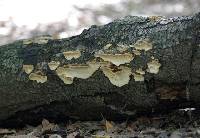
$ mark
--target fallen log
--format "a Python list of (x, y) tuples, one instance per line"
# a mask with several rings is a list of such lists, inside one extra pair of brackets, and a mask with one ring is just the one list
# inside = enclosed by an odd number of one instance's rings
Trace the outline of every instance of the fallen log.
[(35, 120), (39, 117), (61, 118), (68, 117), (73, 119), (86, 120), (94, 120), (101, 119), (102, 115), (107, 118), (112, 119), (122, 119), (128, 117), (134, 116), (139, 113), (144, 113), (168, 111), (175, 108), (192, 107), (198, 107), (200, 102), (200, 14), (191, 16), (168, 18), (156, 16), (148, 17), (140, 17), (130, 16), (116, 20), (104, 26), (91, 26), (91, 28), (83, 31), (80, 35), (64, 39), (53, 39), (49, 36), (17, 41), (11, 44), (0, 46), (0, 122), (4, 122), (9, 119), (17, 116), (28, 120)]

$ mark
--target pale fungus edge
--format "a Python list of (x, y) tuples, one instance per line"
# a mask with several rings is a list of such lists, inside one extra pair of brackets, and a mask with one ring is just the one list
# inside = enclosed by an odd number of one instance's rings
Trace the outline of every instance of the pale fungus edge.
[(48, 63), (48, 65), (51, 71), (52, 70), (56, 70), (59, 65), (60, 65), (60, 62), (58, 61), (52, 61)]
[(132, 73), (133, 76), (135, 81), (141, 81), (139, 82), (144, 81), (144, 76), (141, 74), (136, 73)]
[(145, 52), (151, 50), (153, 47), (152, 42), (149, 42), (151, 41), (147, 38), (143, 39), (141, 39), (137, 40), (135, 44), (129, 46), (134, 48), (135, 48), (135, 49), (140, 51), (144, 50)]
[(63, 52), (63, 54), (65, 58), (65, 59), (70, 60), (72, 60), (74, 57), (74, 59), (78, 59), (81, 55), (81, 52), (78, 50), (74, 51), (67, 51)]
[(28, 74), (29, 74), (34, 70), (34, 66), (32, 65), (23, 65), (23, 71)]
[(158, 73), (161, 66), (161, 65), (158, 60), (159, 59), (152, 59), (151, 61), (147, 63), (148, 68), (147, 71), (148, 72), (153, 74), (157, 74)]
[[(73, 64), (75, 65), (71, 64), (65, 66), (59, 67), (56, 69), (57, 76), (58, 75), (63, 81), (64, 77), (67, 78), (72, 78), (72, 82), (71, 80), (72, 83), (74, 78), (86, 79), (92, 76), (95, 71), (100, 67), (98, 64), (88, 63), (90, 64)], [(70, 84), (68, 83), (66, 83), (66, 84)], [(65, 84), (65, 80), (64, 82)]]
[(29, 75), (29, 79), (33, 81), (36, 81), (38, 83), (43, 83), (47, 81), (47, 76), (39, 74), (40, 73), (32, 73)]
[(123, 54), (95, 54), (95, 57), (98, 57), (104, 60), (105, 61), (107, 61), (112, 63), (117, 66), (122, 65), (120, 64), (130, 63), (134, 58), (134, 56), (130, 53), (125, 53)]
[(101, 69), (104, 74), (109, 80), (112, 84), (118, 87), (121, 87), (129, 83), (130, 80), (131, 70), (130, 68), (123, 66), (118, 67), (119, 71), (113, 72), (113, 70), (111, 68), (103, 66), (102, 68), (101, 66)]

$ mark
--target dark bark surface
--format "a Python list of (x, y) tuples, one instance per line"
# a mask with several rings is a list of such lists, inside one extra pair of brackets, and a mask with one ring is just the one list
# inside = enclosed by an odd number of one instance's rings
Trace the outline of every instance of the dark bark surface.
[[(169, 18), (159, 17), (126, 17), (103, 26), (93, 26), (89, 29), (83, 31), (80, 35), (65, 39), (57, 40), (51, 39), (47, 42), (37, 39), (31, 41), (20, 41), (0, 47), (0, 118), (1, 122), (14, 116), (23, 117), (28, 120), (33, 120), (39, 117), (61, 118), (68, 117), (76, 119), (86, 120), (101, 119), (102, 115), (107, 118), (112, 119), (124, 119), (129, 116), (134, 116), (140, 113), (146, 113), (168, 111), (175, 108), (186, 107), (198, 107), (200, 100), (200, 13), (193, 16)], [(116, 75), (127, 68), (131, 70), (132, 74), (129, 74), (130, 79), (127, 84), (113, 84), (102, 70), (103, 65), (94, 71), (94, 73), (85, 79), (77, 77), (74, 78), (72, 84), (65, 84), (59, 77), (56, 70), (50, 70), (48, 63), (52, 61), (61, 62), (58, 68), (64, 66), (69, 69), (72, 64), (89, 67), (89, 62), (100, 64), (103, 58), (96, 57), (102, 53), (110, 55), (129, 54), (134, 55), (134, 59), (129, 62), (123, 63), (119, 65), (106, 65), (108, 72), (110, 68), (115, 80)], [(34, 68), (32, 72), (47, 77), (47, 81), (40, 83), (29, 79), (30, 74), (25, 73), (23, 69), (23, 65), (33, 65)], [(148, 50), (138, 50), (139, 54), (132, 51), (137, 50), (132, 45), (143, 41), (146, 44), (140, 46), (152, 45), (152, 49)], [(67, 60), (62, 52), (78, 51), (82, 54), (76, 59)], [(148, 63), (154, 61), (160, 67), (157, 73), (145, 70), (149, 68)], [(133, 74), (137, 74), (141, 77), (144, 77), (144, 81), (136, 81)], [(121, 73), (118, 82), (128, 78)], [(136, 73), (138, 69), (143, 69), (145, 74)], [(106, 44), (112, 44), (112, 46), (106, 49)]]

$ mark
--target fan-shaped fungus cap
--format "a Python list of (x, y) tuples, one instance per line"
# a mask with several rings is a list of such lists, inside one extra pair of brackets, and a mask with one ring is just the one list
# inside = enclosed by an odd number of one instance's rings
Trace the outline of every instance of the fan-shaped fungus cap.
[[(93, 63), (89, 63), (87, 64), (70, 64), (62, 67), (58, 67), (56, 71), (58, 76), (63, 80), (64, 79), (69, 79), (67, 80), (68, 82), (70, 77), (72, 82), (74, 77), (78, 78), (85, 79), (86, 79), (90, 77), (95, 71), (101, 66), (98, 64)], [(65, 84), (70, 84), (68, 83), (67, 83)]]
[(38, 81), (36, 82), (38, 83), (43, 83), (47, 81), (47, 76), (41, 75), (41, 73), (37, 72), (36, 73), (32, 73), (29, 75), (29, 79), (32, 80)]
[(142, 74), (134, 73), (133, 72), (134, 80), (137, 81), (144, 81), (144, 76)]
[(58, 61), (52, 61), (48, 63), (49, 68), (52, 70), (58, 69), (57, 68), (60, 64), (60, 62)]
[(81, 56), (81, 52), (77, 50), (78, 51), (69, 51), (63, 52), (64, 57), (68, 60), (70, 60), (74, 58), (75, 59), (79, 58)]
[(60, 75), (59, 74), (59, 78), (66, 84), (72, 84), (73, 83), (73, 79), (74, 78), (68, 77), (64, 74)]
[(141, 52), (138, 50), (133, 50), (133, 53), (136, 55), (141, 55)]
[(107, 44), (102, 48), (105, 50), (109, 49), (112, 45), (113, 44)]
[(117, 44), (117, 49), (119, 52), (123, 52), (129, 49), (131, 47), (127, 46), (129, 45)]
[(151, 49), (152, 49), (153, 45), (152, 47), (152, 44), (149, 39), (145, 38), (147, 39), (140, 39), (133, 45), (130, 46), (133, 47), (137, 50), (142, 50), (147, 51)]
[(159, 72), (159, 69), (161, 65), (158, 60), (159, 59), (153, 59), (152, 61), (147, 63), (148, 68), (147, 71), (147, 72), (151, 73), (156, 74)]
[(143, 68), (140, 68), (136, 70), (136, 73), (139, 74), (144, 75), (145, 73), (146, 72), (141, 69)]
[(108, 78), (113, 85), (120, 87), (125, 85), (129, 83), (131, 73), (131, 69), (127, 67), (123, 66), (118, 67), (118, 69), (119, 70), (115, 71), (111, 68), (106, 66), (102, 66), (104, 67), (101, 67), (101, 69), (105, 75), (107, 78), (108, 76)]
[(33, 65), (23, 65), (23, 69), (25, 73), (29, 74), (33, 71), (34, 67)]
[(108, 61), (116, 65), (117, 66), (122, 65), (120, 64), (130, 63), (133, 59), (134, 58), (132, 54), (128, 53), (123, 53), (125, 54), (95, 54), (95, 57), (99, 57), (105, 61)]

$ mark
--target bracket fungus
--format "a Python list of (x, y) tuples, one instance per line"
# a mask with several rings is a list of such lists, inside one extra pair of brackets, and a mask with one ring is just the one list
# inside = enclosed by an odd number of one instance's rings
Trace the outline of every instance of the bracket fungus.
[(68, 60), (70, 60), (74, 58), (75, 59), (79, 58), (81, 56), (81, 52), (77, 50), (78, 51), (69, 51), (63, 52), (64, 57)]
[(47, 81), (47, 76), (41, 74), (43, 73), (39, 72), (34, 72), (36, 73), (32, 73), (29, 75), (29, 79), (35, 81), (37, 81), (37, 83), (43, 83)]
[(52, 70), (56, 70), (59, 65), (60, 65), (60, 62), (58, 61), (52, 61), (48, 63), (48, 65), (51, 71)]
[(125, 54), (95, 54), (95, 57), (99, 57), (105, 61), (111, 62), (112, 63), (116, 65), (117, 66), (122, 65), (120, 64), (130, 63), (133, 59), (134, 58), (132, 54), (128, 53), (123, 53)]
[[(58, 67), (56, 70), (57, 75), (63, 80), (65, 80), (64, 83), (66, 80), (67, 78), (67, 82), (69, 82), (69, 78), (71, 78), (70, 82), (71, 81), (73, 81), (73, 78), (77, 78), (86, 79), (90, 77), (96, 70), (100, 67), (99, 65), (90, 63), (91, 64), (72, 64), (66, 65), (62, 67)], [(68, 84), (72, 84), (70, 83), (65, 83)]]
[(54, 39), (50, 36), (40, 36), (42, 37), (38, 37), (34, 39), (34, 43), (40, 44), (44, 44), (49, 43), (47, 42), (51, 39)]
[(152, 49), (153, 45), (152, 47), (152, 44), (148, 38), (144, 38), (146, 39), (140, 39), (137, 41), (136, 42), (134, 45), (130, 45), (130, 46), (135, 48), (137, 50), (144, 50), (145, 52), (151, 49)]
[(165, 17), (163, 16), (150, 16), (148, 17), (150, 21), (157, 21)]
[(159, 69), (161, 65), (158, 60), (159, 59), (152, 59), (152, 61), (147, 63), (148, 68), (147, 71), (147, 72), (151, 73), (156, 74), (159, 72)]
[(145, 74), (145, 71), (142, 70), (142, 68), (140, 68), (136, 70), (136, 73), (143, 75)]
[(107, 44), (102, 48), (105, 50), (109, 49), (112, 45), (113, 44)]
[(137, 81), (144, 81), (144, 76), (141, 74), (136, 73), (132, 73), (133, 77), (134, 75), (134, 80)]
[(106, 61), (98, 61), (95, 59), (91, 61), (88, 61), (87, 64), (92, 67), (98, 68), (104, 66), (109, 66), (112, 64), (110, 62)]
[(60, 76), (59, 74), (59, 78), (66, 84), (72, 84), (73, 82), (73, 78), (69, 77), (68, 78), (65, 74), (61, 74)]
[(47, 42), (51, 39), (54, 39), (50, 36), (39, 36), (41, 37), (36, 37), (32, 39), (27, 39), (23, 40), (23, 44), (26, 45), (33, 43), (42, 44), (44, 44), (49, 43)]
[(133, 53), (136, 55), (141, 55), (141, 52), (138, 50), (133, 50)]
[(134, 75), (134, 80), (137, 81), (144, 81), (144, 79), (145, 71), (144, 71), (140, 68), (136, 70), (135, 73), (132, 73), (133, 77)]
[(102, 68), (101, 66), (101, 69), (105, 75), (110, 81), (113, 85), (120, 87), (129, 83), (131, 73), (131, 69), (127, 67), (123, 66), (117, 67), (117, 70), (113, 70), (112, 68), (107, 66), (103, 66)]
[(123, 52), (128, 50), (130, 47), (127, 45), (117, 44), (117, 49), (119, 52)]
[(23, 39), (23, 44), (26, 45), (33, 43), (33, 40), (29, 39), (25, 39), (24, 41)]
[(33, 71), (34, 67), (33, 65), (23, 65), (23, 69), (25, 73), (29, 74)]

